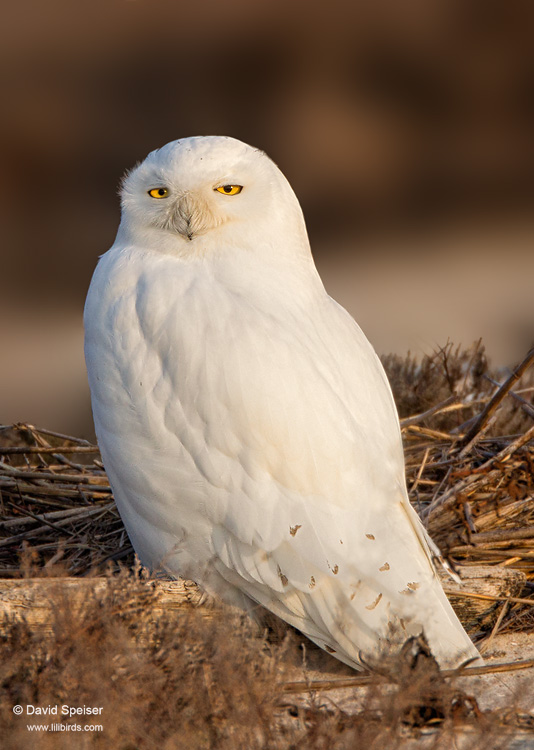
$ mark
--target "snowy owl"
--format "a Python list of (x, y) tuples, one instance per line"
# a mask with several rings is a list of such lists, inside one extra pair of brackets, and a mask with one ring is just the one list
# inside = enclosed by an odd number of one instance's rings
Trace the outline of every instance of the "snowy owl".
[(423, 631), (440, 665), (452, 667), (478, 654), (447, 600), (432, 564), (434, 547), (408, 500), (399, 422), (390, 387), (377, 355), (352, 317), (327, 294), (313, 262), (301, 207), (287, 180), (265, 153), (230, 137), (209, 136), (176, 140), (153, 152), (123, 179), (122, 216), (115, 243), (97, 264), (85, 305), (85, 350), (95, 424), (104, 464), (123, 520), (137, 554), (146, 566), (196, 581), (205, 590), (243, 608), (262, 605), (354, 669), (396, 643)]

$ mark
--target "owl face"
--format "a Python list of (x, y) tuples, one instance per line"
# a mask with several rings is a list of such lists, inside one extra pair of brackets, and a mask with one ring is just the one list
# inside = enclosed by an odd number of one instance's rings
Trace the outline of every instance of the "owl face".
[(153, 228), (172, 235), (182, 242), (191, 242), (211, 231), (228, 224), (236, 225), (266, 216), (279, 197), (281, 180), (285, 180), (273, 162), (262, 152), (232, 138), (215, 136), (200, 138), (190, 138), (172, 142), (152, 153), (125, 177), (121, 191), (123, 218), (138, 229)]

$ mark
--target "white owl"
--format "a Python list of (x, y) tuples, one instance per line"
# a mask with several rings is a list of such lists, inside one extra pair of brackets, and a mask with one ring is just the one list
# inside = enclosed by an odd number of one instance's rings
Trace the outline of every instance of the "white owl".
[(195, 580), (206, 590), (240, 606), (263, 605), (345, 663), (357, 668), (393, 643), (424, 630), (435, 657), (445, 667), (479, 655), (450, 606), (432, 564), (433, 545), (408, 500), (399, 423), (390, 387), (378, 358), (354, 319), (326, 293), (313, 262), (301, 208), (286, 178), (263, 152), (229, 137), (197, 137), (175, 141), (152, 153), (126, 176), (122, 189), (122, 217), (115, 244), (98, 262), (85, 305), (85, 349), (96, 432), (117, 505), (136, 552), (146, 566)]

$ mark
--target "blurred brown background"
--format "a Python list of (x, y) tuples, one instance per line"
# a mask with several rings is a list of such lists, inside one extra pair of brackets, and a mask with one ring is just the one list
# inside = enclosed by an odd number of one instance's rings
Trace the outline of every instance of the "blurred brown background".
[(469, 343), (482, 335), (492, 362), (506, 365), (521, 357), (534, 337), (534, 215), (534, 3), (509, 0), (390, 0), (314, 3), (297, 0), (206, 0), (184, 3), (178, 0), (28, 1), (4, 4), (0, 47), (3, 114), (0, 124), (2, 151), (0, 186), (3, 248), (0, 270), (0, 422), (27, 420), (42, 426), (91, 437), (92, 429), (83, 361), (81, 316), (85, 293), (98, 255), (111, 246), (119, 219), (117, 185), (124, 170), (169, 140), (196, 134), (229, 134), (262, 148), (278, 163), (296, 190), (304, 209), (316, 261), (329, 292), (353, 313), (379, 352), (427, 352), (448, 340)]

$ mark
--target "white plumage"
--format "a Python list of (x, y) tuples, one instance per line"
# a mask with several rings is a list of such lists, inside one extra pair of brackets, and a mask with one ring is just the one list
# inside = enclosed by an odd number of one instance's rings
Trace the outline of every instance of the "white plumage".
[(445, 597), (431, 561), (430, 541), (407, 498), (399, 423), (389, 384), (376, 354), (351, 316), (326, 294), (313, 262), (300, 206), (287, 180), (264, 153), (229, 137), (200, 137), (175, 141), (154, 152), (125, 178), (122, 190), (122, 217), (115, 244), (98, 262), (85, 305), (85, 349), (97, 436), (116, 501), (135, 549), (145, 565), (198, 581), (205, 589), (243, 607), (257, 602), (287, 621), (354, 668), (390, 645), (423, 630), (441, 665), (452, 666), (478, 654)]

